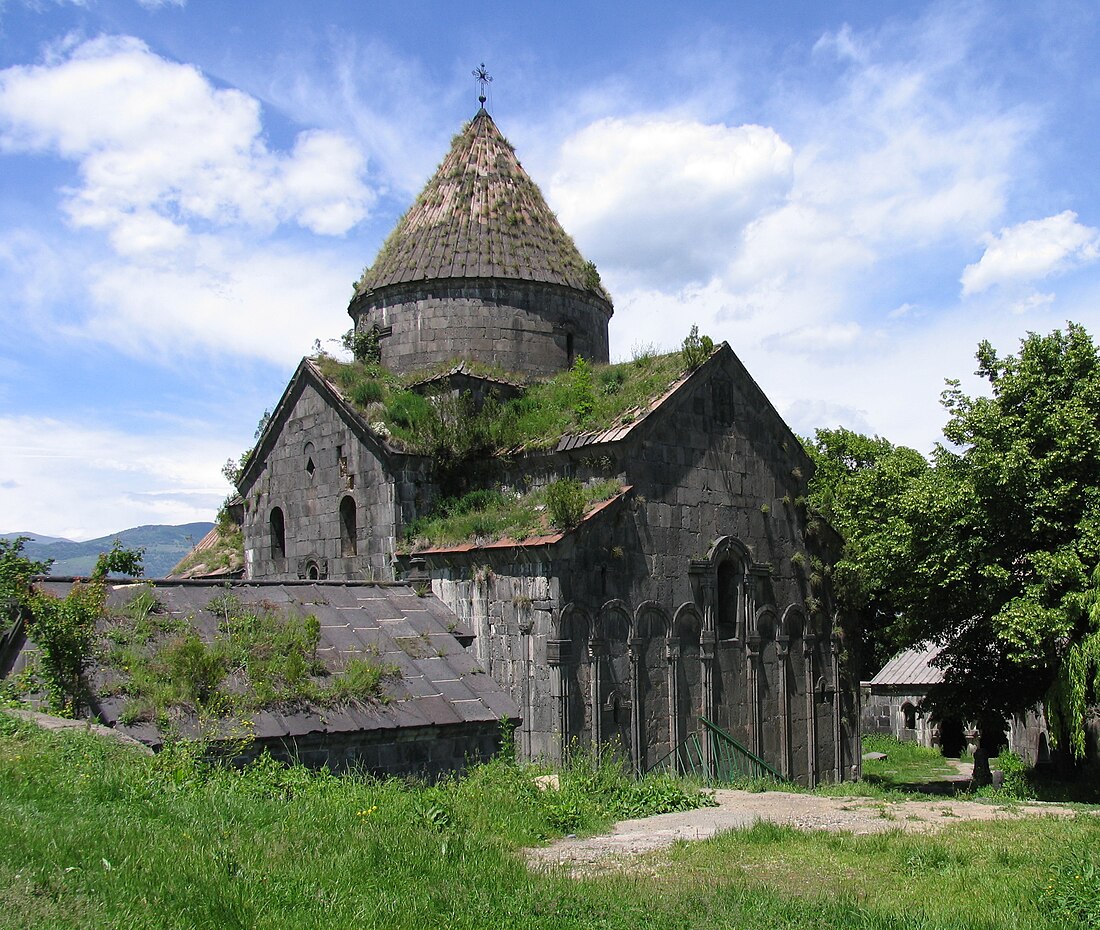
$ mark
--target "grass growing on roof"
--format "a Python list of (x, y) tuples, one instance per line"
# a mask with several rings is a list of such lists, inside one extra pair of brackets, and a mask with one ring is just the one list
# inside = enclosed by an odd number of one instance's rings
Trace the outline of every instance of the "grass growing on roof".
[(198, 567), (203, 574), (242, 569), (244, 564), (244, 547), (243, 530), (238, 524), (228, 519), (217, 524), (217, 537), (213, 546), (199, 551), (192, 551), (171, 570), (170, 575), (181, 575)]
[[(572, 369), (529, 385), (522, 396), (488, 406), (463, 427), (481, 436), (487, 451), (506, 451), (519, 447), (534, 449), (552, 448), (567, 434), (595, 431), (632, 423), (684, 373), (684, 361), (680, 351), (661, 355), (644, 354), (633, 360), (613, 365), (589, 365), (580, 359)], [(405, 386), (424, 375), (401, 378), (376, 365), (360, 362), (345, 363), (324, 355), (313, 359), (324, 375), (371, 424), (380, 425), (393, 444), (412, 453), (431, 454), (436, 450), (433, 440), (433, 404)]]
[(623, 486), (616, 478), (585, 485), (575, 482), (556, 482), (524, 494), (503, 491), (498, 489), (477, 490), (457, 498), (447, 498), (439, 502), (430, 515), (417, 519), (406, 528), (404, 548), (407, 552), (434, 546), (454, 545), (474, 540), (495, 541), (506, 537), (519, 540), (570, 527), (553, 522), (552, 511), (547, 505), (547, 497), (563, 484), (574, 486), (586, 510), (620, 492)]
[(164, 724), (180, 714), (198, 713), (224, 717), (242, 716), (261, 709), (303, 703), (329, 706), (354, 700), (386, 701), (385, 681), (400, 673), (397, 667), (368, 656), (357, 659), (335, 674), (317, 659), (320, 625), (316, 617), (287, 614), (268, 604), (245, 604), (230, 591), (214, 596), (206, 608), (219, 619), (219, 631), (211, 643), (200, 638), (185, 619), (166, 614), (156, 600), (156, 589), (150, 586), (137, 592), (126, 604), (105, 620), (99, 652), (103, 666), (110, 670), (107, 692), (128, 699), (120, 718), (128, 724), (143, 720)]

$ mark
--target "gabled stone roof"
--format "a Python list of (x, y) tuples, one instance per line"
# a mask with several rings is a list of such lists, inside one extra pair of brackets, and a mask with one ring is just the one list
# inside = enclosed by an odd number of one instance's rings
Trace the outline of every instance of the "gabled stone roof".
[(405, 216), (400, 221), (358, 284), (356, 296), (400, 283), (449, 278), (490, 278), (528, 280), (563, 286), (590, 293), (611, 303), (593, 266), (586, 262), (547, 204), (540, 190), (523, 169), (513, 150), (483, 107), (453, 142), (450, 151)]

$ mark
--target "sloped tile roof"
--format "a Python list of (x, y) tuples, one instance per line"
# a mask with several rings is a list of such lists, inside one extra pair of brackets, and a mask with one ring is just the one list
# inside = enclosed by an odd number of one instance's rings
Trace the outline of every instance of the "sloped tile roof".
[[(250, 716), (252, 733), (258, 738), (433, 726), (471, 722), (496, 722), (503, 716), (518, 720), (520, 711), (505, 691), (466, 653), (456, 635), (466, 632), (455, 614), (433, 596), (418, 596), (410, 585), (397, 583), (235, 582), (217, 584), (192, 581), (155, 581), (154, 596), (170, 615), (184, 619), (203, 641), (212, 641), (219, 629), (219, 617), (209, 609), (211, 600), (229, 590), (245, 605), (253, 604), (302, 616), (313, 614), (321, 622), (317, 657), (332, 674), (341, 671), (352, 659), (367, 658), (399, 667), (400, 675), (384, 680), (388, 702), (366, 701), (323, 708), (302, 702), (266, 708)], [(123, 725), (118, 721), (126, 700), (113, 696), (99, 703), (100, 717), (118, 730), (155, 745), (160, 738), (149, 724)], [(121, 607), (149, 583), (122, 582), (111, 585), (107, 606)], [(40, 581), (37, 588), (62, 597), (71, 589), (72, 579)], [(111, 674), (109, 669), (93, 669), (96, 682)], [(178, 726), (185, 735), (196, 722), (184, 719)]]
[(484, 107), (454, 140), (450, 151), (405, 216), (400, 221), (357, 286), (357, 295), (402, 283), (445, 278), (490, 278), (527, 280), (564, 286), (591, 293), (611, 303), (607, 294), (525, 170)]
[(940, 683), (944, 680), (944, 669), (933, 666), (932, 661), (941, 653), (941, 648), (932, 644), (923, 644), (895, 655), (870, 681), (871, 686), (892, 686), (911, 685), (928, 686)]

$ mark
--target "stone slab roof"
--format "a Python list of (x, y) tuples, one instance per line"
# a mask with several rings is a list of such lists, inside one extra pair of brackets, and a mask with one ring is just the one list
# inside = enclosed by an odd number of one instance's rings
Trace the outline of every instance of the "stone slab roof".
[(405, 216), (400, 221), (357, 286), (357, 296), (389, 286), (418, 281), (454, 278), (489, 278), (523, 280), (559, 285), (590, 293), (610, 303), (593, 267), (589, 267), (488, 113), (483, 108), (453, 142), (450, 151)]
[(944, 680), (944, 670), (930, 664), (941, 653), (941, 648), (932, 644), (923, 644), (902, 652), (892, 658), (870, 681), (871, 686), (893, 687), (910, 685), (926, 687), (940, 683)]
[[(401, 675), (385, 680), (389, 702), (359, 701), (325, 708), (302, 703), (268, 708), (250, 716), (248, 727), (258, 739), (321, 733), (341, 733), (498, 722), (502, 717), (519, 720), (519, 708), (465, 650), (458, 637), (471, 638), (458, 617), (432, 595), (418, 596), (410, 585), (398, 583), (310, 582), (247, 582), (213, 583), (194, 581), (155, 581), (154, 595), (171, 615), (186, 619), (202, 640), (211, 641), (219, 629), (218, 617), (207, 608), (211, 600), (230, 591), (245, 605), (254, 604), (303, 616), (313, 614), (320, 622), (318, 657), (330, 672), (340, 672), (353, 658), (369, 658), (398, 666)], [(126, 699), (106, 698), (100, 706), (100, 717), (109, 725), (150, 745), (159, 744), (161, 735), (149, 724), (124, 725), (118, 722)], [(140, 581), (111, 584), (107, 605), (119, 607), (148, 585)], [(72, 579), (40, 582), (38, 588), (62, 597), (71, 589)], [(185, 736), (196, 723), (185, 719), (179, 725)], [(98, 669), (96, 676), (109, 675), (109, 670)]]

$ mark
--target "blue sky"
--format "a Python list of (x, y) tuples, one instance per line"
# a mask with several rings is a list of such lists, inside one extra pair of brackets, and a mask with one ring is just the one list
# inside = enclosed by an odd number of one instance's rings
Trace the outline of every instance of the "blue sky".
[(730, 2), (628, 3), (212, 2), (0, 0), (0, 529), (88, 539), (133, 525), (210, 519), (228, 490), (219, 467), (250, 444), (258, 417), (274, 404), (300, 356), (346, 331), (351, 286), (478, 104), (471, 70), (483, 60), (494, 77), (488, 108), (586, 256), (596, 262), (615, 301), (612, 357), (626, 359), (637, 346), (676, 347), (692, 325), (731, 344), (796, 432), (841, 424), (928, 451), (941, 436), (943, 379), (956, 376), (975, 391), (973, 354), (979, 339), (1011, 352), (1028, 331), (1048, 332), (1074, 319), (1100, 338), (1100, 34), (1100, 9), (1093, 3)]

